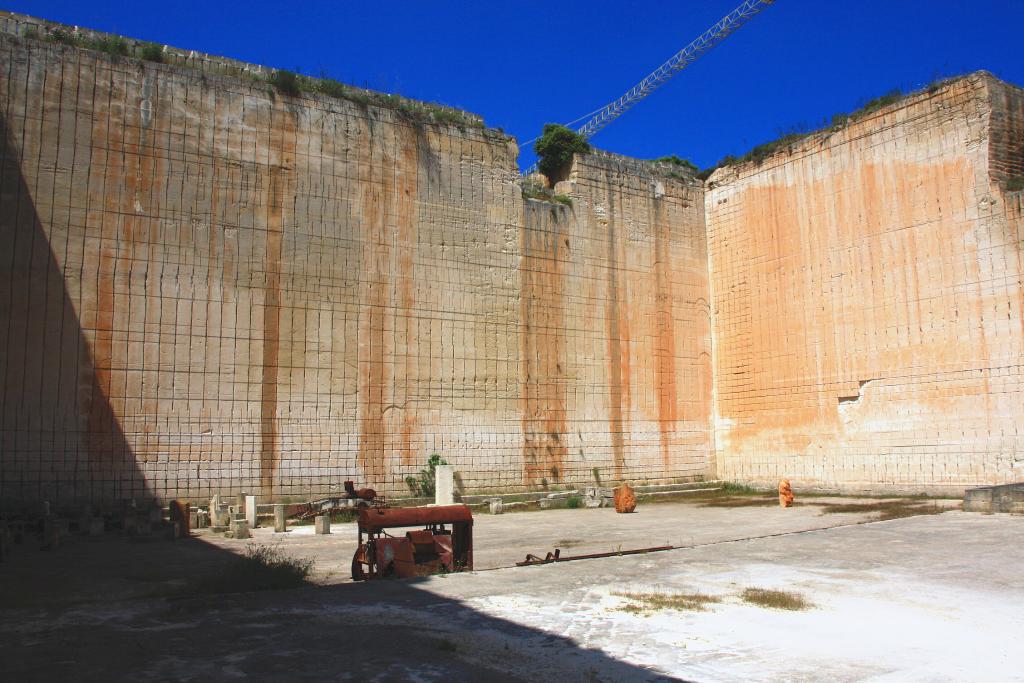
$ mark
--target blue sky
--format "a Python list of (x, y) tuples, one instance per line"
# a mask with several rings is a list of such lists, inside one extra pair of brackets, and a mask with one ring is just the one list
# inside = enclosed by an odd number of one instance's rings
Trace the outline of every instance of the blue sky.
[[(41, 0), (6, 2), (6, 8), (54, 20), (316, 75), (322, 71), (349, 83), (463, 107), (524, 140), (534, 137), (545, 122), (567, 122), (616, 98), (738, 4), (740, 0), (613, 2), (423, 2), (199, 2), (184, 0), (170, 3)], [(644, 159), (675, 153), (705, 167), (727, 154), (740, 154), (797, 126), (814, 127), (831, 114), (852, 110), (867, 100), (897, 87), (912, 89), (939, 77), (986, 68), (1005, 80), (1024, 85), (1024, 0), (921, 1), (881, 0), (837, 1), (779, 0), (771, 7), (591, 140), (598, 147)], [(524, 166), (534, 159), (526, 149), (519, 159)]]

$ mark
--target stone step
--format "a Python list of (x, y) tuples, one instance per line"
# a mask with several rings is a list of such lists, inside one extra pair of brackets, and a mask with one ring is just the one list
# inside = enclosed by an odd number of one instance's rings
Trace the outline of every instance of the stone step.
[(1024, 513), (1024, 483), (1015, 483), (1013, 484), (982, 487), (966, 490), (964, 494), (963, 507), (964, 511), (992, 513), (998, 512), (1011, 513)]

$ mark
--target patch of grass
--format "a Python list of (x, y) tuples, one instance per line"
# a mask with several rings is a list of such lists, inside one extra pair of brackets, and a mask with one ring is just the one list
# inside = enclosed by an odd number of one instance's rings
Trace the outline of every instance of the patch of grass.
[(893, 501), (881, 501), (866, 503), (830, 503), (822, 506), (822, 514), (863, 513), (878, 513), (874, 521), (880, 521), (903, 518), (921, 515), (933, 515), (943, 513), (947, 509), (934, 503), (928, 503), (902, 499)]
[(755, 489), (746, 485), (730, 482), (724, 482), (721, 486), (720, 490), (723, 494), (732, 495), (766, 495), (765, 491)]
[(314, 87), (315, 92), (328, 96), (336, 98), (346, 98), (348, 95), (348, 88), (342, 83), (334, 79), (326, 77), (322, 77), (315, 82)]
[(698, 172), (699, 168), (692, 162), (688, 159), (684, 159), (674, 154), (672, 155), (659, 157), (653, 160), (654, 162), (676, 166), (689, 171), (694, 174)]
[(358, 517), (358, 513), (355, 508), (345, 508), (336, 510), (330, 515), (330, 521), (333, 523), (350, 523), (355, 521)]
[(73, 46), (78, 46), (80, 43), (80, 38), (76, 34), (57, 28), (48, 32), (45, 39), (49, 42)]
[(644, 593), (623, 592), (612, 594), (632, 601), (631, 605), (624, 606), (621, 610), (635, 613), (658, 610), (697, 611), (708, 611), (708, 605), (721, 602), (721, 597), (698, 593)]
[(532, 199), (552, 203), (556, 203), (571, 207), (573, 206), (573, 199), (567, 195), (559, 194), (555, 194), (552, 190), (533, 183), (525, 183), (522, 187), (522, 196), (527, 199)]
[(787, 591), (774, 590), (761, 588), (746, 588), (739, 597), (746, 602), (764, 608), (795, 611), (802, 611), (812, 608), (813, 604), (798, 593)]
[(199, 581), (196, 587), (199, 592), (210, 593), (230, 593), (297, 588), (305, 584), (313, 568), (313, 560), (295, 558), (285, 555), (278, 546), (254, 544), (247, 547), (244, 555), (232, 559), (224, 569)]
[(568, 548), (580, 545), (584, 542), (580, 539), (562, 539), (556, 542), (555, 546), (559, 548)]
[(581, 507), (582, 503), (582, 497), (577, 495), (571, 495), (566, 498), (566, 508), (572, 509), (576, 509)]
[(1017, 174), (1007, 179), (1005, 183), (1005, 190), (1009, 192), (1015, 192), (1024, 191), (1024, 174)]
[(299, 77), (294, 72), (283, 70), (276, 70), (269, 79), (269, 83), (279, 92), (285, 95), (291, 96), (295, 96), (299, 95), (301, 91)]
[(154, 43), (148, 43), (141, 49), (140, 56), (143, 60), (157, 63), (164, 63), (164, 53), (161, 45)]
[(128, 56), (130, 52), (129, 46), (126, 40), (120, 37), (113, 36), (97, 38), (85, 42), (84, 47), (116, 56)]

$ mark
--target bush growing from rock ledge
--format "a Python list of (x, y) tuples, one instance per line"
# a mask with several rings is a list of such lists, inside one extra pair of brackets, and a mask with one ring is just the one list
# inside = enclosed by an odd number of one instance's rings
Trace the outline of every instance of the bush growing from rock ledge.
[(296, 96), (300, 94), (300, 88), (299, 77), (295, 73), (284, 70), (276, 70), (269, 80), (270, 84), (278, 91), (285, 95)]
[(541, 136), (534, 145), (534, 150), (539, 157), (538, 168), (553, 184), (561, 179), (570, 164), (575, 153), (587, 153), (592, 148), (585, 138), (574, 131), (560, 124), (545, 124)]

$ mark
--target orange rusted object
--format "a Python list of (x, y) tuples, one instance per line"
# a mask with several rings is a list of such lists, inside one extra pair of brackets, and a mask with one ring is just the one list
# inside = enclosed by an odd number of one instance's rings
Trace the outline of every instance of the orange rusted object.
[[(465, 504), (422, 508), (363, 508), (358, 511), (359, 544), (352, 562), (352, 576), (354, 580), (415, 577), (442, 572), (468, 571), (473, 569), (472, 542), (472, 530), (473, 520), (471, 511)], [(386, 535), (385, 528), (424, 527), (409, 531), (402, 537)]]
[(791, 485), (788, 479), (784, 478), (780, 480), (779, 487), (779, 501), (781, 507), (786, 508), (792, 506), (794, 499), (794, 495), (792, 491)]
[(634, 512), (637, 504), (635, 492), (627, 483), (623, 482), (620, 486), (614, 489), (614, 501), (616, 512), (621, 513), (630, 513)]

